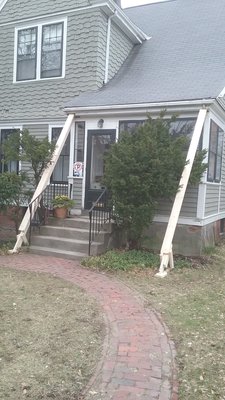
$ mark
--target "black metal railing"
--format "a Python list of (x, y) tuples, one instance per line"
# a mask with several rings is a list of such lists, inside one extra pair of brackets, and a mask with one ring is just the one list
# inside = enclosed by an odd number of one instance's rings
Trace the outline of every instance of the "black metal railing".
[(29, 239), (29, 243), (31, 243), (31, 238), (33, 230), (36, 228), (40, 229), (40, 226), (45, 225), (48, 221), (49, 216), (53, 215), (53, 209), (52, 200), (58, 195), (67, 195), (71, 196), (72, 190), (72, 185), (69, 186), (68, 183), (51, 183), (34, 199), (30, 202), (28, 206), (30, 213), (30, 220)]
[(89, 211), (89, 244), (88, 253), (90, 257), (91, 251), (91, 245), (95, 239), (97, 235), (101, 232), (103, 228), (105, 223), (111, 221), (111, 216), (112, 210), (111, 199), (108, 191), (106, 187), (101, 194), (93, 204), (90, 210)]

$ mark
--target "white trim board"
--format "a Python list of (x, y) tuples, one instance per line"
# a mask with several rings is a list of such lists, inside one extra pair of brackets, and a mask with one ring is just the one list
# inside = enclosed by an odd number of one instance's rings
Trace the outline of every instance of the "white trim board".
[[(77, 8), (64, 11), (63, 10), (58, 12), (48, 14), (44, 14), (37, 16), (20, 19), (3, 23), (0, 23), (0, 27), (2, 26), (6, 26), (20, 24), (27, 23), (31, 21), (38, 21), (52, 18), (73, 13), (84, 11), (101, 7), (107, 7), (110, 11), (111, 14), (115, 11), (106, 3), (100, 3), (95, 5)], [(3, 0), (6, 4), (8, 0)]]
[(0, 0), (0, 13), (1, 11), (7, 2), (9, 0)]
[[(197, 226), (202, 227), (214, 222), (218, 221), (225, 218), (225, 211), (219, 214), (216, 214), (212, 216), (208, 216), (203, 219), (193, 218), (184, 217), (180, 217), (178, 221), (178, 225), (182, 225)], [(167, 224), (170, 216), (156, 215), (153, 220), (153, 222)]]
[(212, 105), (215, 99), (197, 99), (195, 100), (171, 101), (166, 102), (148, 103), (119, 104), (111, 105), (87, 106), (69, 106), (64, 108), (65, 113), (75, 113), (80, 116), (81, 115), (98, 115), (98, 112), (106, 112), (110, 114), (115, 113), (122, 114), (127, 113), (139, 112), (139, 110), (146, 113), (152, 111), (158, 113), (163, 110), (173, 109), (173, 112), (180, 111), (183, 109), (190, 109), (187, 111), (198, 112), (200, 107), (208, 106)]

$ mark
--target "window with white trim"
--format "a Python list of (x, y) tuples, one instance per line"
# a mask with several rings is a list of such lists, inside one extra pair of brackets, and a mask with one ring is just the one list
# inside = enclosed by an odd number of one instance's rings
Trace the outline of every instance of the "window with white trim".
[(208, 161), (208, 171), (207, 180), (210, 182), (220, 182), (221, 178), (222, 159), (223, 147), (223, 139), (224, 133), (222, 129), (212, 120), (211, 119), (210, 128), (210, 138), (209, 142)]
[(62, 21), (46, 24), (40, 24), (36, 26), (22, 28), (16, 30), (16, 40), (15, 81), (39, 80), (49, 78), (63, 77), (65, 73), (65, 38), (66, 20)]
[(0, 173), (9, 172), (14, 172), (18, 173), (19, 169), (19, 162), (17, 161), (7, 161), (5, 160), (4, 149), (4, 144), (10, 134), (14, 133), (17, 129), (5, 128), (0, 128)]
[[(60, 154), (59, 158), (57, 162), (51, 178), (51, 182), (56, 183), (63, 183), (68, 182), (69, 168), (70, 145), (70, 133), (67, 138), (63, 148)], [(62, 127), (52, 127), (51, 130), (51, 140), (56, 143), (59, 137), (62, 130)]]

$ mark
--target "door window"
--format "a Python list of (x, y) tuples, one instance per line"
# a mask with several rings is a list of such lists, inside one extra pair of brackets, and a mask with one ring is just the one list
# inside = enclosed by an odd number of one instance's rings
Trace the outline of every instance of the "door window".
[(104, 173), (104, 155), (105, 153), (109, 148), (111, 141), (111, 136), (109, 135), (93, 135), (92, 137), (92, 141), (91, 145), (92, 149), (91, 156), (91, 164), (90, 185), (90, 189), (101, 189), (102, 187), (102, 181)]

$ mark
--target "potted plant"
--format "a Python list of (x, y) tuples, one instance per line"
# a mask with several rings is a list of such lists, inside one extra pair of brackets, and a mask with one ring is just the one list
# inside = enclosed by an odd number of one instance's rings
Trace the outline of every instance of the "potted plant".
[(64, 195), (57, 195), (52, 201), (54, 212), (55, 217), (60, 218), (66, 218), (68, 214), (68, 209), (72, 208), (74, 206), (75, 202), (75, 201), (69, 198), (68, 196)]

